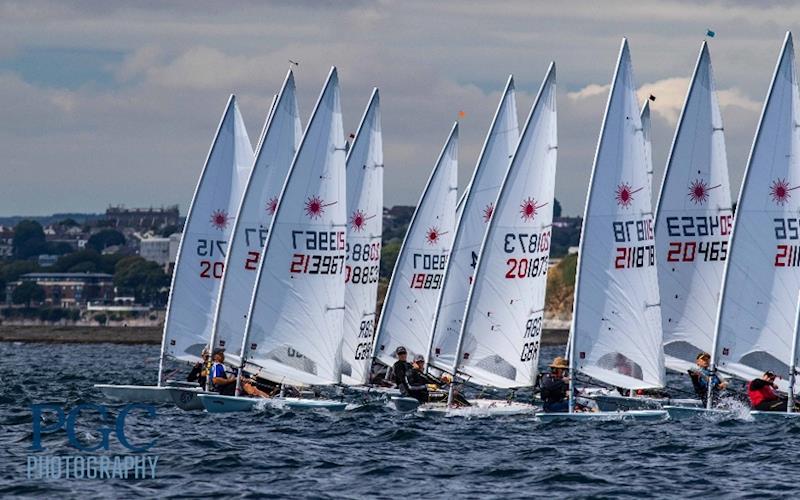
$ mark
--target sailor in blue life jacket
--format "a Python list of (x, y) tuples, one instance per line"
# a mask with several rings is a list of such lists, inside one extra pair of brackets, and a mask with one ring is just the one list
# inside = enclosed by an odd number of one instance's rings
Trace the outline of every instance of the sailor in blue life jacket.
[(568, 377), (569, 363), (565, 358), (558, 355), (549, 366), (551, 370), (549, 373), (543, 375), (540, 382), (541, 399), (543, 400), (543, 410), (546, 412), (567, 412), (569, 409), (569, 400), (568, 396), (569, 384), (569, 375)]
[(716, 400), (720, 391), (724, 390), (728, 384), (710, 371), (710, 354), (706, 352), (700, 352), (696, 358), (696, 362), (697, 368), (688, 370), (696, 394), (702, 401), (705, 405), (707, 401), (709, 382), (712, 388), (712, 401)]
[(209, 390), (217, 392), (223, 395), (235, 395), (236, 379), (235, 374), (226, 372), (224, 362), (224, 348), (215, 348), (212, 354), (213, 363), (209, 375)]

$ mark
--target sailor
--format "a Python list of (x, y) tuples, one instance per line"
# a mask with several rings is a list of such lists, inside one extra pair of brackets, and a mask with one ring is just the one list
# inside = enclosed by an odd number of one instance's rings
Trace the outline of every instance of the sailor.
[(206, 388), (207, 378), (210, 366), (210, 359), (208, 347), (204, 347), (201, 353), (202, 360), (195, 363), (187, 377), (187, 381), (192, 382), (197, 382), (201, 388)]
[(223, 395), (235, 395), (236, 379), (235, 375), (226, 372), (224, 362), (224, 348), (216, 348), (212, 353), (212, 357), (213, 363), (209, 374), (210, 382), (210, 390), (217, 392)]
[(424, 356), (419, 354), (415, 356), (412, 368), (407, 374), (407, 379), (406, 384), (408, 392), (408, 396), (415, 398), (421, 403), (425, 403), (429, 401), (429, 396), (428, 385), (432, 380), (425, 372), (425, 363)]
[(392, 367), (391, 379), (400, 391), (402, 395), (407, 396), (409, 395), (407, 377), (413, 367), (407, 360), (407, 349), (403, 346), (399, 346), (395, 352), (398, 360)]
[(773, 372), (767, 371), (760, 377), (749, 382), (747, 386), (747, 391), (752, 410), (765, 411), (776, 411), (787, 412), (788, 397), (784, 397), (777, 393), (777, 385), (775, 384), (776, 376)]
[(697, 355), (696, 360), (697, 369), (689, 369), (689, 373), (693, 386), (698, 397), (706, 404), (708, 393), (709, 381), (712, 386), (712, 401), (716, 399), (719, 392), (727, 387), (727, 382), (720, 379), (716, 374), (712, 374), (710, 367), (710, 354), (706, 352), (702, 352)]
[(543, 410), (546, 412), (565, 412), (569, 410), (568, 392), (569, 388), (569, 378), (568, 374), (569, 364), (565, 358), (558, 355), (549, 366), (551, 370), (550, 373), (543, 375), (540, 385), (541, 395), (543, 402)]

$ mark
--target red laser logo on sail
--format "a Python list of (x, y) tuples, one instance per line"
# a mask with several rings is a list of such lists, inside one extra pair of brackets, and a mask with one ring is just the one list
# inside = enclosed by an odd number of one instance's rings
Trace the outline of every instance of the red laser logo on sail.
[(633, 195), (638, 192), (644, 188), (639, 188), (634, 190), (630, 184), (623, 182), (617, 188), (615, 192), (615, 198), (618, 205), (624, 208), (628, 208), (632, 203), (634, 199)]
[(272, 197), (267, 201), (266, 210), (269, 216), (270, 215), (274, 215), (276, 211), (278, 203), (278, 198), (276, 197)]
[(547, 205), (549, 203), (545, 203), (537, 205), (535, 199), (529, 197), (520, 204), (520, 213), (522, 220), (527, 222), (533, 220), (538, 212), (539, 209)]
[(367, 218), (365, 213), (361, 210), (357, 210), (351, 215), (350, 222), (351, 227), (354, 231), (359, 232), (364, 230), (366, 224)]
[(336, 204), (338, 202), (324, 203), (320, 197), (316, 196), (313, 196), (308, 198), (305, 204), (305, 214), (311, 219), (317, 219), (321, 217), (324, 213), (326, 207)]
[(426, 242), (431, 245), (434, 245), (438, 243), (441, 236), (447, 233), (445, 232), (440, 232), (438, 227), (432, 227), (427, 230), (426, 236)]
[(483, 212), (483, 219), (485, 223), (488, 223), (491, 218), (492, 217), (494, 208), (493, 203), (490, 202), (484, 209)]
[(223, 230), (227, 228), (229, 219), (227, 212), (223, 210), (215, 210), (211, 215), (210, 221), (213, 227), (220, 230)]
[(691, 201), (695, 204), (703, 204), (707, 202), (709, 198), (709, 191), (723, 186), (720, 184), (710, 187), (706, 181), (702, 179), (696, 179), (690, 183), (688, 195)]
[(782, 179), (777, 179), (773, 181), (770, 187), (770, 194), (774, 203), (783, 206), (788, 201), (791, 196), (791, 191), (800, 188), (800, 186), (790, 187), (788, 181), (784, 178)]

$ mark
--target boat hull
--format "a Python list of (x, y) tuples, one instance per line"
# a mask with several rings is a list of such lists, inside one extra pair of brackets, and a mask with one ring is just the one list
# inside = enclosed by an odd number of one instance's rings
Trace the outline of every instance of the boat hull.
[(201, 394), (213, 394), (196, 387), (192, 388), (174, 387), (167, 388), (167, 389), (173, 402), (180, 408), (187, 411), (196, 410), (202, 410), (204, 407), (201, 401), (197, 396)]
[(469, 400), (471, 406), (457, 407), (448, 407), (446, 403), (428, 403), (418, 406), (417, 411), (425, 414), (447, 416), (476, 417), (491, 416), (507, 416), (531, 414), (535, 413), (537, 407), (529, 404), (505, 400), (476, 399), (478, 400)]
[(698, 399), (671, 399), (665, 398), (633, 397), (607, 394), (609, 395), (597, 395), (592, 398), (597, 404), (598, 408), (602, 411), (625, 411), (634, 410), (661, 409), (667, 405), (677, 406), (696, 407), (702, 406), (702, 402)]
[(107, 398), (117, 401), (133, 403), (172, 403), (173, 400), (169, 392), (169, 387), (160, 386), (117, 385), (103, 384), (95, 384), (94, 388), (98, 390)]
[(591, 412), (569, 413), (563, 412), (543, 413), (536, 413), (536, 418), (542, 422), (561, 421), (657, 421), (667, 420), (668, 414), (666, 410), (633, 410), (632, 411), (596, 412)]
[(733, 416), (733, 412), (729, 410), (717, 409), (709, 409), (702, 407), (691, 407), (666, 405), (662, 408), (667, 411), (670, 419), (675, 420), (679, 420), (695, 418), (724, 418)]
[(391, 406), (392, 404), (396, 410), (404, 413), (416, 411), (420, 407), (420, 403), (417, 399), (409, 397), (397, 396), (392, 396), (390, 399)]
[(347, 403), (332, 400), (322, 399), (287, 398), (255, 398), (231, 396), (226, 396), (215, 394), (198, 394), (197, 396), (206, 411), (213, 413), (243, 412), (263, 408), (269, 408), (287, 410), (305, 410), (324, 409), (330, 411), (342, 411), (346, 409)]
[(756, 421), (771, 421), (784, 419), (793, 419), (800, 418), (800, 413), (795, 412), (791, 413), (783, 412), (774, 412), (760, 411), (754, 410), (750, 412), (750, 416)]

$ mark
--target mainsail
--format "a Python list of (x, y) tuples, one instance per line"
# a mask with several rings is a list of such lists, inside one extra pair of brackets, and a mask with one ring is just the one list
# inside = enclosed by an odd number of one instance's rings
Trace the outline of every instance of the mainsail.
[(226, 361), (237, 367), (249, 307), (261, 252), (267, 237), (270, 222), (277, 206), (278, 197), (300, 140), (302, 132), (297, 104), (293, 74), (290, 70), (266, 122), (261, 142), (257, 152), (255, 162), (235, 218), (225, 265), (225, 271), (220, 289), (215, 320), (210, 345), (227, 348)]
[(800, 185), (800, 106), (791, 32), (787, 34), (776, 67), (758, 126), (739, 197), (723, 283), (712, 361), (719, 368), (744, 378), (748, 378), (770, 369), (783, 378), (789, 378), (786, 353), (790, 352), (795, 307), (800, 285), (800, 195), (795, 191)]
[(455, 123), (426, 185), (419, 203), (412, 218), (394, 268), (379, 322), (373, 356), (386, 365), (394, 364), (396, 347), (404, 346), (411, 355), (427, 353), (430, 331), (446, 264), (451, 246), (455, 223), (457, 180), (458, 124)]
[(427, 354), (430, 358), (430, 364), (442, 370), (453, 369), (468, 293), (471, 287), (481, 245), (494, 210), (504, 173), (508, 170), (510, 159), (519, 140), (519, 132), (513, 78), (510, 76), (487, 135), (469, 186), (468, 196), (460, 202), (454, 240), (444, 275), (443, 283), (434, 319), (430, 348)]
[(510, 163), (506, 168), (500, 191), (493, 206), (494, 210), (481, 246), (475, 273), (475, 281), (468, 298), (458, 345), (458, 359), (448, 368), (466, 375), (470, 381), (483, 385), (507, 388), (533, 385), (536, 378), (540, 340), (542, 329), (552, 224), (557, 152), (556, 78), (555, 64), (551, 63)]
[(320, 385), (337, 383), (340, 378), (340, 347), (343, 327), (346, 213), (345, 150), (337, 72), (332, 68), (315, 107), (279, 197), (259, 266), (242, 347), (242, 360), (247, 369), (266, 379), (294, 385)]
[(207, 346), (210, 337), (228, 243), (237, 209), (253, 163), (253, 151), (235, 97), (231, 96), (218, 128), (199, 180), (187, 215), (175, 265), (165, 322), (165, 327), (161, 354), (185, 361), (199, 361), (202, 349)]
[(379, 91), (376, 87), (372, 94), (347, 157), (347, 203), (348, 223), (346, 239), (347, 253), (345, 275), (346, 289), (345, 298), (344, 331), (342, 345), (342, 382), (353, 385), (367, 383), (376, 321), (377, 293), (380, 268), (383, 202), (383, 158)]
[(663, 180), (656, 213), (655, 230), (657, 267), (660, 287), (662, 324), (667, 365), (681, 370), (687, 362), (693, 362), (700, 351), (711, 351), (722, 279), (728, 248), (728, 237), (732, 228), (731, 200), (723, 129), (708, 48), (703, 42), (676, 131)]
[(581, 238), (575, 296), (570, 363), (583, 373), (604, 382), (628, 389), (658, 387), (664, 384), (664, 364), (655, 253), (651, 197), (646, 161), (646, 150), (627, 40), (623, 39), (615, 75), (612, 83), (591, 177)]

